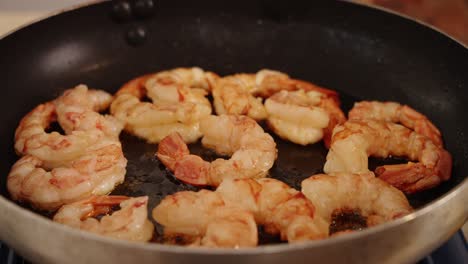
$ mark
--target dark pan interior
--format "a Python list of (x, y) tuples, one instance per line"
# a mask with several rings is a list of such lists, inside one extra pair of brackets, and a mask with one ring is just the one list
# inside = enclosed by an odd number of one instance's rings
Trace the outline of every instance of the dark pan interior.
[[(466, 103), (468, 84), (468, 50), (445, 36), (421, 25), (384, 12), (344, 2), (326, 1), (311, 1), (307, 4), (294, 1), (172, 1), (157, 1), (156, 15), (150, 18), (122, 23), (115, 23), (110, 17), (111, 3), (107, 2), (64, 13), (34, 24), (6, 37), (0, 41), (0, 73), (4, 100), (0, 106), (0, 148), (3, 152), (0, 170), (0, 193), (8, 198), (5, 181), (11, 166), (17, 159), (13, 147), (13, 134), (20, 119), (37, 104), (53, 99), (65, 89), (80, 83), (114, 92), (126, 81), (141, 74), (182, 66), (198, 66), (224, 75), (239, 72), (254, 72), (263, 68), (281, 70), (296, 78), (307, 80), (338, 91), (347, 112), (357, 100), (391, 100), (410, 105), (428, 116), (442, 131), (446, 146), (454, 158), (453, 174), (451, 180), (431, 190), (409, 197), (413, 206), (419, 207), (443, 195), (462, 181), (468, 172), (468, 124), (465, 117), (468, 107)], [(125, 133), (121, 136), (126, 156), (129, 160), (126, 182), (113, 192), (128, 195), (151, 195), (150, 209), (165, 195), (184, 189), (196, 189), (176, 181), (153, 156), (157, 146), (151, 145)], [(310, 175), (321, 171), (325, 159), (326, 151), (321, 142), (306, 148), (276, 139), (279, 146), (279, 158), (271, 172), (272, 176), (283, 180), (297, 188), (301, 180)], [(125, 40), (126, 31), (135, 24), (147, 27), (147, 41), (137, 46), (129, 45)], [(195, 144), (192, 150), (208, 158), (214, 155)]]

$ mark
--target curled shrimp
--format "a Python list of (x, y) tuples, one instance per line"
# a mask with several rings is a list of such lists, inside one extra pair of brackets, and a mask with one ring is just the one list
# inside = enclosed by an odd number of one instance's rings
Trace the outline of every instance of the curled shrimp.
[(33, 155), (45, 162), (45, 166), (49, 168), (58, 166), (65, 162), (75, 159), (84, 152), (86, 147), (97, 142), (100, 135), (95, 133), (75, 132), (69, 135), (63, 135), (57, 132), (46, 133), (46, 129), (56, 118), (56, 108), (53, 102), (50, 102), (40, 105), (35, 108), (22, 119), (15, 133), (15, 148), (17, 153), (21, 155)]
[(345, 118), (335, 99), (315, 90), (306, 91), (304, 90), (291, 91), (283, 90), (268, 98), (265, 102), (265, 107), (269, 115), (267, 120), (270, 128), (278, 135), (282, 138), (286, 139), (298, 144), (305, 145), (314, 143), (324, 138), (327, 147), (330, 141), (332, 131), (335, 126), (344, 122)]
[(294, 242), (315, 239), (320, 239), (325, 237), (320, 228), (314, 221), (315, 209), (312, 203), (301, 193), (282, 182), (271, 178), (265, 178), (261, 179), (242, 179), (226, 180), (222, 182), (216, 191), (222, 196), (226, 204), (239, 207), (253, 213), (257, 224), (262, 225), (267, 233), (274, 234), (280, 234), (282, 240), (286, 240), (290, 242)]
[[(201, 84), (197, 74), (199, 68), (192, 68), (192, 70), (181, 68), (152, 75), (141, 76), (126, 83), (117, 93), (115, 99), (111, 105), (110, 111), (115, 117), (125, 123), (125, 130), (152, 143), (157, 143), (166, 136), (174, 132), (178, 132), (187, 142), (194, 142), (202, 136), (199, 130), (199, 122), (202, 118), (211, 114), (211, 104), (206, 98), (207, 93), (205, 89), (208, 89), (207, 84)], [(141, 101), (146, 95), (152, 98), (153, 103), (145, 102)], [(200, 88), (194, 88), (191, 86), (197, 86), (200, 85)], [(208, 75), (215, 79), (214, 74)], [(192, 75), (187, 73), (192, 71)]]
[(314, 221), (317, 227), (321, 227), (321, 233), (329, 237), (329, 230), (332, 220), (332, 216), (336, 213), (351, 211), (357, 211), (360, 215), (366, 219), (366, 223), (368, 227), (377, 225), (403, 216), (412, 212), (412, 209), (408, 201), (402, 192), (376, 177), (371, 173), (365, 174), (337, 173), (332, 176), (330, 175), (320, 174), (309, 177), (302, 182), (302, 193), (315, 205), (315, 212)]
[(441, 182), (449, 179), (451, 175), (452, 159), (450, 154), (444, 149), (434, 144), (432, 140), (401, 125), (388, 122), (368, 119), (370, 120), (350, 120), (335, 128), (330, 149), (324, 168), (325, 173), (341, 172), (360, 173), (368, 172), (368, 156), (372, 156), (384, 158), (390, 156), (406, 157), (413, 161), (417, 160), (418, 162), (409, 162), (405, 164), (380, 166), (375, 170), (376, 176), (407, 193), (413, 193), (436, 186)]
[(102, 115), (97, 113), (108, 108), (112, 100), (112, 96), (106, 92), (99, 90), (93, 90), (84, 85), (79, 85), (74, 88), (66, 91), (58, 98), (54, 102), (56, 106), (56, 113), (58, 122), (67, 135), (75, 131), (88, 131), (94, 129), (102, 130), (106, 136), (117, 138), (124, 126), (115, 117), (108, 115)]
[[(215, 109), (217, 114), (223, 114), (246, 115), (256, 120), (262, 120), (268, 118), (268, 113), (262, 103), (262, 98), (267, 98), (278, 92), (283, 90), (292, 91), (298, 90), (315, 91), (324, 95), (324, 99), (328, 98), (334, 102), (332, 106), (329, 101), (323, 103), (324, 107), (329, 108), (335, 114), (336, 109), (331, 109), (335, 104), (339, 105), (338, 94), (334, 91), (322, 88), (311, 83), (291, 78), (286, 74), (278, 71), (263, 69), (254, 74), (241, 73), (228, 76), (218, 79), (214, 84), (212, 92), (213, 96)], [(344, 119), (344, 115), (341, 112), (341, 115)], [(335, 122), (334, 118), (331, 122)]]
[[(147, 219), (147, 211), (148, 197), (146, 196), (133, 198), (124, 196), (91, 196), (89, 198), (65, 205), (55, 214), (53, 221), (75, 228), (106, 236), (124, 240), (145, 242), (150, 240), (153, 235), (154, 225)], [(110, 214), (112, 208), (120, 205), (120, 209)], [(100, 220), (93, 218), (104, 214)]]
[(157, 156), (168, 169), (174, 172), (174, 176), (181, 181), (194, 185), (207, 185), (218, 186), (222, 180), (230, 178), (257, 178), (264, 177), (272, 166), (277, 156), (277, 152), (276, 145), (271, 136), (263, 131), (263, 129), (252, 119), (246, 116), (220, 115), (222, 116), (209, 116), (201, 121), (201, 131), (204, 135), (202, 142), (204, 146), (212, 149), (220, 155), (232, 155), (229, 160), (219, 158), (210, 163), (195, 155), (191, 155), (186, 144), (181, 136), (176, 133), (169, 135), (161, 141), (158, 147)]
[[(148, 91), (148, 95), (151, 99), (154, 91), (156, 90), (156, 94), (158, 94), (157, 90), (161, 88), (165, 89), (171, 87), (186, 87), (194, 89), (202, 89), (207, 91), (211, 91), (213, 83), (218, 77), (215, 73), (211, 72), (205, 71), (198, 67), (193, 67), (189, 68), (177, 68), (170, 70), (162, 71), (150, 76), (146, 82), (145, 86), (147, 87)], [(160, 96), (155, 95), (155, 100)]]
[[(101, 110), (109, 104), (109, 95), (103, 91), (89, 90), (83, 84), (64, 92), (60, 97), (53, 101), (38, 106), (25, 116), (21, 121), (15, 133), (15, 148), (17, 153), (24, 156), (14, 164), (7, 178), (7, 187), (12, 199), (29, 203), (34, 207), (44, 210), (54, 210), (64, 204), (76, 201), (94, 194), (107, 194), (118, 184), (124, 181), (127, 161), (124, 157), (118, 135), (122, 127), (115, 119), (102, 116), (95, 111)], [(65, 128), (66, 136), (56, 132), (45, 132), (51, 123), (57, 120), (57, 116), (64, 117), (59, 123)], [(69, 119), (71, 112), (78, 119)]]
[(26, 155), (19, 159), (12, 167), (7, 179), (7, 188), (13, 200), (27, 202), (37, 209), (52, 211), (57, 209), (62, 205), (80, 200), (92, 195), (101, 195), (109, 193), (116, 185), (124, 181), (127, 161), (123, 154), (120, 142), (102, 137), (98, 142), (87, 148), (79, 157), (60, 166), (52, 168), (46, 168), (44, 161), (37, 157), (32, 155)]
[(426, 116), (418, 112), (411, 107), (394, 102), (363, 101), (356, 103), (349, 113), (349, 119), (374, 119), (397, 123), (399, 123), (415, 131), (416, 132), (429, 138), (433, 141), (435, 145), (442, 147), (442, 140), (440, 131), (437, 128)]
[(256, 88), (257, 84), (255, 81), (255, 74), (237, 74), (235, 75), (227, 76), (219, 79), (215, 82), (212, 91), (213, 99), (213, 103), (217, 114), (246, 115), (256, 120), (263, 120), (268, 116), (262, 102), (262, 98), (255, 97), (252, 93)]
[(251, 213), (236, 207), (226, 206), (220, 194), (207, 190), (201, 190), (197, 192), (187, 191), (178, 192), (172, 195), (166, 196), (152, 212), (153, 218), (159, 223), (164, 226), (164, 237), (169, 241), (172, 239), (182, 240), (186, 244), (193, 246), (220, 247), (252, 247), (257, 245), (258, 241), (257, 229), (253, 215)]
[[(88, 90), (86, 86), (81, 85), (65, 91), (63, 95), (53, 101), (39, 105), (26, 115), (21, 121), (15, 133), (15, 146), (16, 152), (20, 155), (33, 155), (44, 161), (44, 168), (54, 168), (77, 158), (85, 152), (86, 148), (96, 143), (103, 137), (111, 137), (115, 140), (118, 140), (118, 136), (123, 126), (115, 119), (109, 116), (104, 117), (94, 110), (104, 108), (108, 103), (108, 94), (102, 91), (96, 90)], [(55, 131), (51, 132), (45, 132), (53, 122), (57, 121), (57, 116), (60, 124), (67, 134), (63, 135)]]

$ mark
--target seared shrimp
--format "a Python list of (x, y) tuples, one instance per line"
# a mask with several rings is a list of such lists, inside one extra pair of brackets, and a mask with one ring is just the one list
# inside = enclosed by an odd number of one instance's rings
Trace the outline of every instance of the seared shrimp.
[(241, 179), (227, 180), (223, 181), (216, 191), (222, 196), (226, 204), (239, 207), (253, 213), (257, 224), (263, 225), (266, 232), (272, 234), (280, 234), (282, 240), (286, 240), (290, 242), (324, 238), (327, 234), (322, 232), (321, 222), (317, 224), (314, 220), (315, 209), (313, 205), (303, 194), (288, 186), (283, 182), (271, 178), (255, 179)]
[(336, 125), (343, 123), (345, 119), (344, 115), (335, 99), (324, 94), (314, 90), (306, 91), (302, 90), (294, 91), (289, 91), (283, 90), (268, 98), (265, 102), (265, 107), (268, 113), (268, 124), (273, 131), (282, 138), (286, 139), (298, 144), (305, 145), (314, 143), (321, 140), (324, 136), (327, 147), (331, 138), (331, 132)]
[(213, 83), (218, 77), (215, 73), (206, 71), (198, 67), (193, 67), (191, 68), (177, 68), (170, 70), (162, 71), (150, 76), (146, 82), (145, 86), (147, 87), (148, 91), (148, 96), (152, 99), (152, 92), (160, 88), (164, 89), (170, 87), (186, 87), (194, 89), (202, 89), (207, 91), (211, 91)]
[(251, 213), (236, 207), (226, 206), (221, 196), (217, 193), (206, 190), (202, 190), (198, 192), (182, 191), (165, 197), (158, 206), (154, 208), (152, 214), (154, 219), (159, 223), (164, 226), (164, 235), (168, 241), (176, 238), (183, 240), (185, 244), (196, 246), (219, 247), (252, 247), (257, 245), (258, 241), (257, 229), (253, 215)]
[[(183, 137), (186, 142), (194, 142), (202, 136), (199, 127), (199, 122), (202, 118), (211, 114), (211, 105), (205, 97), (207, 93), (202, 88), (209, 89), (208, 83), (202, 84), (195, 73), (191, 78), (185, 76), (189, 69), (176, 69), (171, 71), (163, 72), (153, 75), (148, 75), (137, 78), (127, 83), (117, 92), (116, 97), (111, 106), (111, 113), (118, 119), (125, 123), (125, 129), (129, 132), (147, 140), (148, 142), (157, 143), (166, 136), (174, 132), (178, 132)], [(140, 101), (146, 94), (153, 99), (153, 103), (145, 102)], [(201, 88), (189, 88), (194, 85), (200, 85)], [(194, 73), (198, 70), (192, 70)]]
[[(123, 196), (91, 196), (89, 198), (65, 205), (55, 214), (53, 221), (72, 227), (98, 234), (119, 239), (144, 242), (148, 241), (152, 238), (154, 227), (147, 217), (148, 196), (134, 198)], [(112, 207), (120, 205), (120, 209), (110, 214)], [(92, 217), (104, 215), (100, 220)]]
[[(277, 71), (268, 70), (264, 69), (254, 74), (236, 74), (218, 79), (214, 84), (212, 92), (213, 96), (215, 109), (217, 114), (223, 114), (246, 115), (256, 120), (266, 119), (268, 114), (262, 103), (262, 98), (266, 98), (282, 90), (286, 90), (291, 91), (296, 90), (315, 91), (324, 94), (328, 98), (332, 98), (334, 102), (338, 102), (338, 94), (334, 91), (322, 88), (307, 82), (290, 78), (287, 74)], [(327, 103), (326, 107), (330, 107)]]
[(377, 225), (403, 216), (412, 212), (411, 206), (403, 193), (385, 182), (377, 178), (371, 173), (366, 174), (338, 173), (332, 176), (323, 174), (315, 175), (307, 179), (302, 182), (302, 193), (315, 205), (315, 213), (314, 220), (321, 229), (321, 233), (328, 235), (333, 213), (352, 210), (360, 213), (366, 220), (368, 227)]
[(112, 96), (104, 91), (88, 89), (86, 85), (79, 85), (74, 88), (66, 91), (58, 98), (54, 102), (56, 106), (57, 118), (60, 125), (67, 135), (75, 131), (88, 131), (94, 129), (102, 130), (107, 136), (117, 138), (123, 128), (123, 124), (111, 115), (101, 115), (97, 112), (107, 109), (112, 101)]
[(394, 102), (363, 101), (356, 103), (349, 113), (349, 119), (374, 119), (397, 123), (400, 123), (416, 132), (429, 138), (438, 146), (442, 147), (441, 133), (433, 123), (424, 115), (418, 112), (411, 107)]
[(395, 156), (406, 157), (413, 161), (417, 160), (417, 163), (410, 162), (406, 164), (394, 165), (387, 165), (376, 168), (375, 173), (381, 179), (407, 193), (412, 193), (433, 187), (449, 179), (451, 175), (452, 159), (450, 154), (444, 149), (434, 144), (432, 140), (403, 126), (389, 122), (373, 120), (351, 120), (335, 128), (330, 149), (324, 168), (325, 173), (341, 172), (360, 173), (368, 172), (368, 156), (382, 157)]
[(99, 141), (85, 149), (84, 153), (72, 161), (65, 162), (60, 167), (47, 168), (44, 161), (37, 157), (32, 155), (28, 155), (24, 156), (14, 164), (7, 178), (7, 188), (13, 200), (28, 202), (37, 209), (53, 211), (64, 204), (70, 203), (87, 197), (91, 195), (101, 195), (109, 193), (117, 184), (123, 182), (126, 171), (126, 165), (127, 161), (123, 154), (120, 142), (101, 137)]
[(277, 156), (277, 152), (276, 145), (271, 136), (263, 131), (263, 129), (252, 119), (246, 116), (236, 116), (222, 115), (220, 116), (209, 116), (201, 121), (201, 131), (204, 135), (202, 142), (203, 145), (214, 150), (221, 155), (232, 155), (229, 160), (221, 159), (217, 159), (211, 163), (203, 160), (198, 156), (190, 154), (187, 146), (183, 139), (179, 134), (175, 133), (168, 136), (161, 141), (156, 155), (169, 170), (173, 171), (176, 178), (184, 182), (194, 185), (207, 185), (218, 186), (222, 180), (232, 178), (257, 178), (264, 177), (272, 166)]
[(235, 74), (237, 75), (228, 76), (221, 78), (216, 81), (212, 91), (213, 99), (213, 103), (217, 114), (246, 115), (256, 120), (263, 120), (268, 116), (262, 102), (262, 98), (257, 98), (252, 94), (256, 86), (254, 75), (248, 74)]

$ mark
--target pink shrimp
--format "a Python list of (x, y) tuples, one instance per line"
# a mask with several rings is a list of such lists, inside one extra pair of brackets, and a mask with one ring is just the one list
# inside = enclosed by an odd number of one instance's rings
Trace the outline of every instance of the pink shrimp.
[(201, 130), (204, 135), (202, 142), (204, 146), (214, 149), (219, 155), (233, 155), (229, 160), (221, 159), (217, 159), (211, 163), (204, 160), (198, 156), (190, 154), (186, 144), (180, 135), (176, 133), (170, 135), (163, 139), (158, 146), (157, 157), (166, 165), (169, 170), (173, 171), (176, 178), (187, 183), (195, 185), (207, 185), (218, 186), (222, 180), (229, 178), (256, 178), (265, 177), (277, 157), (277, 152), (276, 145), (271, 136), (263, 131), (263, 129), (252, 119), (246, 116), (236, 116), (223, 115), (219, 116), (210, 116), (202, 120), (201, 125)]
[(358, 173), (368, 172), (368, 156), (373, 156), (385, 158), (391, 155), (394, 156), (407, 157), (411, 160), (417, 160), (420, 162), (395, 165), (387, 165), (377, 168), (375, 172), (380, 178), (407, 193), (412, 193), (433, 187), (449, 179), (451, 175), (452, 159), (450, 153), (444, 149), (434, 144), (432, 140), (403, 126), (389, 122), (367, 119), (369, 120), (350, 120), (335, 128), (330, 149), (324, 168), (325, 173), (343, 172)]
[(265, 102), (265, 107), (269, 115), (267, 120), (270, 128), (281, 137), (295, 143), (305, 145), (315, 143), (323, 138), (326, 146), (329, 146), (332, 131), (335, 126), (345, 121), (344, 115), (335, 99), (315, 90), (309, 89), (309, 91), (302, 90), (292, 91), (283, 90), (271, 96)]
[(390, 122), (399, 123), (432, 140), (434, 144), (440, 147), (442, 146), (442, 140), (440, 131), (437, 128), (427, 117), (407, 105), (402, 105), (398, 103), (394, 102), (363, 101), (362, 101), (356, 103), (349, 113), (349, 119), (373, 119), (386, 121)]
[(152, 214), (154, 219), (159, 223), (164, 226), (164, 235), (167, 241), (171, 242), (172, 238), (176, 237), (181, 240), (186, 244), (193, 246), (220, 247), (252, 247), (257, 245), (258, 241), (258, 236), (256, 224), (252, 213), (234, 206), (229, 206), (225, 204), (220, 194), (206, 190), (201, 190), (197, 192), (187, 191), (179, 192), (165, 197), (158, 206), (154, 208)]
[[(193, 142), (199, 139), (202, 135), (199, 128), (200, 119), (211, 114), (211, 105), (206, 96), (210, 86), (211, 78), (217, 78), (214, 73), (205, 72), (198, 68), (179, 68), (168, 71), (165, 71), (154, 74), (145, 75), (134, 79), (123, 85), (120, 90), (116, 93), (115, 99), (111, 105), (110, 111), (116, 118), (125, 124), (125, 130), (152, 143), (158, 143), (166, 136), (174, 132), (178, 132), (188, 142)], [(140, 101), (146, 96), (150, 97), (152, 102), (144, 102)]]
[(261, 179), (228, 179), (222, 182), (215, 192), (222, 196), (226, 204), (239, 207), (253, 213), (257, 224), (263, 226), (265, 231), (270, 234), (280, 234), (282, 240), (286, 240), (289, 242), (295, 242), (307, 240), (312, 240), (325, 238), (328, 232), (323, 232), (322, 227), (320, 222), (315, 221), (315, 207), (302, 193), (277, 180), (269, 178), (263, 178)]
[(111, 115), (100, 115), (98, 111), (102, 111), (108, 108), (112, 100), (112, 96), (106, 92), (99, 90), (88, 89), (86, 85), (79, 85), (74, 88), (67, 90), (58, 98), (53, 102), (56, 106), (56, 113), (58, 122), (67, 135), (75, 131), (87, 131), (95, 129), (103, 131), (106, 136), (117, 138), (123, 128), (123, 124)]
[(254, 74), (241, 73), (228, 76), (221, 78), (214, 82), (213, 91), (214, 104), (217, 114), (223, 114), (246, 115), (256, 120), (266, 119), (269, 114), (262, 104), (261, 98), (267, 98), (280, 91), (294, 91), (303, 90), (307, 92), (313, 91), (322, 95), (322, 100), (316, 105), (326, 111), (329, 115), (330, 120), (325, 130), (325, 143), (328, 147), (332, 131), (335, 126), (345, 121), (345, 117), (339, 106), (340, 102), (336, 91), (323, 88), (308, 82), (291, 78), (287, 74), (277, 71), (264, 69)]
[[(147, 211), (148, 197), (135, 197), (135, 198), (123, 196), (91, 196), (89, 198), (65, 205), (55, 214), (53, 221), (75, 228), (106, 236), (124, 240), (145, 242), (150, 240), (153, 236), (154, 225), (147, 219)], [(112, 207), (120, 205), (120, 209), (110, 214)], [(99, 220), (92, 218), (104, 214), (104, 216)]]
[[(311, 201), (315, 208), (314, 220), (322, 232), (327, 238), (329, 233), (329, 228), (332, 221), (332, 214), (349, 211), (355, 211), (359, 212), (361, 216), (365, 217), (367, 226), (369, 227), (384, 223), (403, 216), (412, 212), (412, 209), (408, 201), (402, 192), (376, 177), (371, 173), (364, 174), (340, 173), (336, 173), (334, 176), (322, 174), (314, 175), (306, 179), (301, 183), (302, 189), (302, 193)], [(338, 235), (337, 233), (332, 235)]]
[(58, 166), (51, 169), (46, 168), (44, 161), (39, 158), (32, 155), (25, 155), (13, 165), (7, 179), (7, 188), (13, 200), (28, 202), (37, 209), (53, 211), (62, 205), (72, 202), (94, 195), (103, 195), (108, 193), (117, 185), (124, 181), (127, 161), (124, 157), (120, 143), (103, 138), (97, 143), (85, 149), (84, 153), (75, 159)]

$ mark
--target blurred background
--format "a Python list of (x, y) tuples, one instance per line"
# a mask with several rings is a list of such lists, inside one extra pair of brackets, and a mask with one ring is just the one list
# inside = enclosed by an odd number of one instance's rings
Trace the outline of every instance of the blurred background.
[(375, 5), (387, 8), (404, 14), (432, 25), (464, 43), (466, 45), (468, 45), (468, 0), (356, 0), (353, 2), (358, 2), (371, 5)]
[[(349, 0), (364, 4), (381, 6), (396, 11), (423, 21), (434, 26), (462, 42), (468, 46), (468, 0)], [(12, 29), (36, 19), (43, 17), (51, 12), (55, 12), (67, 8), (84, 3), (93, 1), (87, 0), (0, 0), (0, 36)]]
[[(468, 0), (349, 0), (352, 1), (370, 5), (376, 5), (390, 9), (418, 19), (434, 26), (445, 32), (455, 38), (468, 45)], [(55, 12), (67, 8), (84, 3), (93, 2), (89, 0), (0, 0), (0, 35), (1, 35), (23, 24), (43, 17), (51, 12)]]

